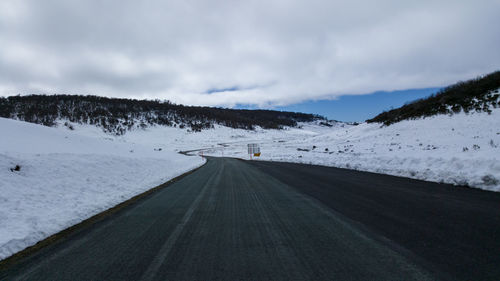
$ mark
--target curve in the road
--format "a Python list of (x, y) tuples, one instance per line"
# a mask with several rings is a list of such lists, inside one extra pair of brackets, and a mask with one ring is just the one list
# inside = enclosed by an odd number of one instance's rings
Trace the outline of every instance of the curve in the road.
[[(498, 245), (490, 239), (479, 235), (492, 235), (500, 224), (490, 208), (500, 200), (497, 194), (387, 176), (331, 168), (284, 163), (250, 162), (225, 158), (211, 158), (204, 167), (96, 224), (71, 235), (63, 240), (42, 250), (0, 273), (0, 280), (258, 280), (332, 280), (417, 280), (449, 278), (454, 279), (493, 279), (499, 273), (489, 262), (496, 262), (493, 248), (489, 253), (485, 247)], [(468, 222), (481, 229), (477, 232), (465, 229), (454, 237), (446, 237)], [(457, 254), (468, 254), (467, 258), (449, 257), (452, 262), (444, 262), (446, 255)], [(482, 242), (465, 240), (468, 233), (478, 239), (485, 238)], [(476, 269), (470, 270), (460, 268), (467, 265)], [(427, 223), (425, 216), (434, 215)], [(486, 255), (481, 259), (477, 257), (481, 253)]]

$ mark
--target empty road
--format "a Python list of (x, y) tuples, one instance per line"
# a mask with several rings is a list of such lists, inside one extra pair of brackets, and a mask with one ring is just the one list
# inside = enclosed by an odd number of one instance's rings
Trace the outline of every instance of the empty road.
[(500, 195), (496, 193), (389, 176), (341, 169), (285, 163), (251, 162), (225, 158), (210, 158), (206, 165), (178, 181), (95, 223), (81, 229), (0, 271), (0, 280), (441, 280), (500, 280)]

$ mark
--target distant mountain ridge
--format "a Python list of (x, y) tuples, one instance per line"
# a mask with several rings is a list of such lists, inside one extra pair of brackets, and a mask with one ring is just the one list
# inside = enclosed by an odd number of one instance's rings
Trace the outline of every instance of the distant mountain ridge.
[(250, 110), (207, 107), (187, 106), (174, 104), (168, 101), (150, 100), (141, 100), (92, 96), (66, 95), (30, 95), (26, 96), (12, 96), (5, 98), (0, 97), (0, 117), (10, 118), (50, 126), (54, 126), (60, 120), (76, 123), (94, 125), (102, 128), (105, 132), (120, 135), (133, 128), (144, 128), (154, 125), (163, 125), (183, 128), (187, 127), (194, 131), (211, 128), (216, 124), (234, 128), (253, 129), (257, 126), (268, 129), (279, 129), (285, 126), (297, 127), (297, 122), (309, 122), (327, 119), (318, 115), (292, 112), (285, 112), (269, 110)]
[(404, 120), (413, 119), (441, 114), (451, 114), (463, 111), (467, 113), (472, 111), (483, 112), (491, 112), (491, 107), (500, 107), (499, 93), (500, 85), (500, 70), (490, 74), (463, 82), (459, 82), (453, 85), (447, 87), (435, 94), (427, 98), (414, 101), (399, 108), (384, 112), (371, 119), (367, 120), (368, 123), (379, 122), (388, 125)]

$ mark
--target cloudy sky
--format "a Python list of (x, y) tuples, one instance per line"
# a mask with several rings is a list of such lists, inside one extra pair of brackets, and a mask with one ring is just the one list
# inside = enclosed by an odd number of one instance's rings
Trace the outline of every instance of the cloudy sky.
[(390, 0), (364, 1), (309, 0), (305, 1), (279, 0), (252, 1), (228, 0), (137, 1), (121, 0), (42, 1), (0, 0), (0, 95), (43, 93), (94, 94), (105, 96), (166, 99), (183, 104), (230, 106), (245, 104), (256, 106), (280, 106), (320, 99), (333, 99), (341, 95), (353, 95), (414, 88), (438, 87), (500, 69), (500, 0), (462, 1), (412, 1)]

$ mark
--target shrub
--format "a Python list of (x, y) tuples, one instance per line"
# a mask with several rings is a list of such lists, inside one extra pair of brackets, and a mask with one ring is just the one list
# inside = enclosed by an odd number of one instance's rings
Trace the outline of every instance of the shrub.
[(20, 165), (16, 165), (15, 167), (10, 169), (12, 173), (13, 172), (16, 171), (20, 171), (21, 167)]
[(399, 108), (384, 112), (371, 119), (367, 120), (368, 123), (376, 122), (388, 125), (404, 120), (413, 119), (441, 114), (453, 114), (463, 111), (467, 113), (471, 111), (486, 112), (491, 112), (490, 106), (495, 107), (498, 103), (499, 95), (495, 93), (500, 86), (500, 70), (482, 77), (463, 82), (459, 82), (443, 89), (437, 93), (427, 98), (414, 101)]

